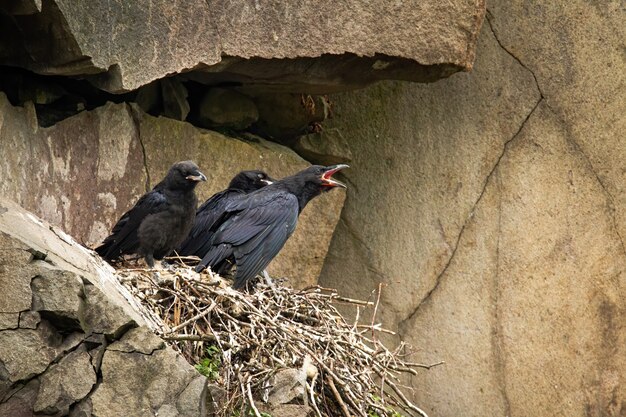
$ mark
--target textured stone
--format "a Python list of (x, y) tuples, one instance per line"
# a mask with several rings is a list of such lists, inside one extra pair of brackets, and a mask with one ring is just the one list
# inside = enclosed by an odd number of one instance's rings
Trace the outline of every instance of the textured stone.
[(435, 79), (472, 66), (476, 39), (483, 19), (485, 6), (483, 1), (459, 2), (443, 4), (435, 0), (399, 3), (361, 1), (324, 7), (313, 1), (296, 3), (245, 1), (235, 6), (222, 0), (195, 0), (178, 5), (163, 0), (126, 3), (119, 0), (105, 6), (97, 2), (89, 2), (79, 7), (71, 0), (43, 1), (42, 12), (24, 16), (6, 16), (6, 34), (20, 33), (23, 37), (9, 42), (0, 58), (0, 63), (27, 68), (39, 73), (89, 76), (92, 82), (109, 91), (131, 90), (168, 75), (195, 69), (196, 75), (216, 76), (212, 81), (262, 82), (272, 84), (290, 84), (299, 92), (321, 87), (344, 88), (382, 79)]
[(258, 120), (259, 114), (256, 106), (251, 98), (232, 89), (216, 88), (211, 88), (202, 98), (198, 107), (198, 122), (201, 126), (210, 127), (224, 127), (239, 130), (245, 129)]
[(38, 393), (39, 381), (35, 379), (28, 382), (25, 386), (21, 386), (6, 402), (0, 403), (0, 415), (4, 416), (19, 417), (33, 417), (34, 413), (32, 406)]
[(121, 339), (113, 343), (107, 347), (107, 350), (130, 353), (137, 352), (149, 355), (153, 353), (156, 350), (162, 349), (166, 346), (162, 339), (161, 339), (148, 329), (145, 326), (128, 330)]
[[(3, 314), (6, 324), (21, 325), (16, 329), (0, 330), (0, 415), (15, 416), (52, 415), (90, 416), (151, 415), (155, 413), (194, 417), (206, 415), (206, 378), (201, 376), (182, 358), (146, 328), (128, 329), (143, 323), (134, 306), (135, 299), (128, 299), (110, 268), (92, 253), (76, 244), (70, 237), (10, 202), (0, 199), (0, 235), (3, 245), (0, 254), (0, 265), (6, 266), (0, 273), (3, 278), (5, 272), (19, 271), (20, 267), (32, 277), (33, 310)], [(6, 298), (13, 294), (9, 291), (1, 291), (0, 306), (10, 305)], [(138, 397), (137, 403), (126, 401), (130, 397)], [(98, 389), (92, 397), (92, 388), (97, 385)], [(109, 347), (107, 338), (113, 341)]]
[[(196, 189), (201, 202), (214, 193), (223, 190), (234, 175), (243, 169), (263, 169), (273, 177), (279, 178), (294, 173), (310, 165), (291, 150), (283, 146), (254, 137), (247, 141), (231, 139), (216, 132), (200, 130), (187, 123), (165, 118), (157, 118), (146, 115), (137, 108), (137, 119), (147, 158), (147, 165), (152, 185), (165, 174), (169, 166), (176, 161), (191, 158), (201, 167), (209, 179)], [(315, 199), (306, 207), (301, 216), (296, 230), (276, 259), (267, 267), (271, 274), (277, 276), (285, 276), (291, 279), (290, 285), (297, 286), (311, 285), (316, 282), (346, 195), (343, 190), (334, 190)], [(116, 219), (111, 218), (111, 224)]]
[(153, 416), (158, 410), (167, 405), (166, 409), (175, 408), (181, 417), (187, 416), (192, 417), (202, 416), (202, 399), (197, 400), (196, 409), (178, 409), (176, 406), (178, 398), (185, 389), (198, 375), (196, 371), (170, 349), (156, 350), (152, 355), (137, 353), (127, 353), (107, 350), (104, 356), (101, 369), (102, 375), (102, 382), (95, 390), (91, 396), (94, 415), (100, 417), (127, 415), (139, 416)]
[(0, 165), (0, 196), (8, 198), (57, 226), (87, 245), (95, 245), (109, 229), (102, 220), (121, 214), (121, 209), (127, 209), (126, 200), (138, 198), (145, 190), (146, 179), (141, 146), (128, 106), (107, 104), (91, 112), (83, 112), (47, 128), (38, 128), (35, 118), (27, 109), (11, 106), (4, 95), (0, 92), (0, 110), (4, 116), (0, 120), (0, 154), (13, 156)]
[(0, 359), (6, 372), (6, 380), (10, 382), (14, 382), (30, 378), (43, 372), (57, 355), (57, 348), (59, 341), (55, 339), (51, 333), (51, 329), (41, 324), (38, 329), (34, 330), (29, 329), (7, 330), (0, 332)]
[(163, 102), (163, 115), (178, 120), (185, 120), (190, 110), (189, 104), (187, 100), (188, 93), (186, 87), (177, 78), (165, 78), (160, 81), (161, 87), (161, 95)]
[(91, 390), (96, 381), (96, 375), (94, 369), (91, 364), (89, 354), (83, 350), (71, 352), (61, 359), (59, 363), (51, 367), (40, 379), (40, 385), (38, 394), (34, 406), (34, 411), (38, 413), (68, 415), (70, 406), (84, 398)]
[(19, 314), (19, 327), (21, 328), (36, 329), (41, 320), (41, 317), (39, 313), (35, 311), (26, 311)]
[[(346, 202), (320, 279), (321, 284), (338, 288), (341, 293), (367, 299), (380, 282), (388, 283), (381, 294), (385, 307), (381, 310), (383, 321), (391, 326), (407, 318), (423, 298), (432, 290), (455, 248), (458, 236), (483, 190), (486, 179), (502, 153), (505, 143), (513, 137), (540, 97), (532, 75), (500, 47), (487, 28), (479, 40), (479, 54), (472, 73), (458, 75), (435, 84), (424, 85), (386, 82), (363, 90), (330, 97), (334, 104), (334, 118), (327, 121), (328, 128), (321, 132), (322, 140), (326, 131), (335, 128), (344, 136), (353, 156), (350, 169), (343, 171), (348, 185)], [(502, 74), (496, 81), (493, 74)], [(506, 122), (500, 118), (506, 113)]]
[[(18, 314), (22, 311), (29, 310), (32, 302), (32, 295), (30, 285), (33, 274), (32, 269), (29, 264), (33, 256), (29, 251), (29, 247), (16, 241), (6, 234), (0, 228), (0, 288), (2, 288), (2, 296), (0, 299), (0, 312), (8, 314)], [(0, 206), (4, 210), (0, 210), (0, 217), (9, 210), (7, 206), (0, 201)]]
[(131, 327), (136, 326), (137, 322), (127, 314), (125, 310), (111, 301), (102, 291), (93, 285), (85, 285), (84, 289), (85, 293), (85, 304), (84, 323), (86, 332), (93, 332), (103, 334), (113, 339), (118, 338), (123, 333)]
[[(101, 294), (106, 294), (108, 302), (122, 309), (125, 315), (123, 320), (144, 323), (135, 307), (137, 302), (117, 280), (112, 273), (113, 269), (101, 259), (77, 243), (65, 233), (28, 212), (14, 203), (0, 198), (0, 207), (5, 207), (4, 211), (0, 210), (0, 243), (3, 250), (0, 250), (0, 265), (5, 265), (0, 272), (0, 279), (12, 283), (6, 287), (7, 291), (0, 294), (0, 306), (15, 305), (17, 299), (19, 310), (29, 310), (32, 297), (30, 285), (31, 278), (54, 269), (67, 271), (85, 278), (86, 282), (98, 288)], [(28, 297), (28, 304), (23, 294), (16, 290), (22, 283), (27, 284), (23, 290)], [(89, 300), (88, 285), (85, 285), (85, 293)]]
[(207, 389), (208, 382), (207, 378), (202, 375), (197, 375), (189, 384), (180, 395), (176, 403), (176, 409), (183, 415), (191, 415), (195, 412), (202, 416), (208, 412), (207, 407), (208, 387)]
[(278, 93), (257, 95), (255, 101), (259, 111), (259, 122), (254, 126), (266, 136), (283, 143), (290, 144), (299, 136), (312, 132), (314, 125), (323, 121), (328, 117), (330, 106), (325, 96), (315, 96), (304, 94), (294, 94)]
[(70, 409), (69, 417), (92, 417), (92, 406), (91, 401), (88, 397), (72, 406)]
[(349, 163), (352, 159), (352, 152), (350, 146), (339, 129), (335, 128), (323, 129), (323, 133), (315, 133), (299, 137), (293, 146), (294, 150), (305, 159), (326, 165), (330, 165), (342, 163)]
[(276, 373), (271, 382), (271, 388), (268, 394), (268, 403), (274, 405), (287, 404), (299, 399), (303, 399), (305, 391), (306, 372), (301, 369), (290, 369), (283, 369)]
[(0, 330), (11, 329), (17, 329), (20, 317), (20, 313), (0, 313)]
[(84, 308), (83, 300), (84, 298), (82, 279), (72, 272), (42, 268), (41, 272), (31, 280), (31, 286), (33, 293), (33, 302), (32, 309), (55, 323), (55, 326), (67, 329), (80, 329)]

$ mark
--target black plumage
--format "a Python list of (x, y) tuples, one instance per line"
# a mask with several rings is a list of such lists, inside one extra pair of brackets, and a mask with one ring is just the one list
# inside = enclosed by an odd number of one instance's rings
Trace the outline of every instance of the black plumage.
[(107, 261), (116, 261), (123, 255), (136, 253), (144, 257), (150, 267), (154, 267), (154, 259), (161, 259), (173, 250), (187, 235), (194, 222), (197, 200), (194, 189), (199, 181), (206, 181), (206, 177), (200, 171), (196, 164), (191, 161), (183, 161), (175, 164), (170, 168), (165, 178), (150, 191), (142, 196), (134, 206), (122, 216), (113, 228), (111, 233), (95, 251)]
[(196, 217), (192, 228), (189, 234), (177, 250), (178, 254), (184, 256), (196, 256), (202, 259), (211, 247), (211, 239), (214, 230), (213, 227), (215, 223), (222, 215), (225, 209), (228, 205), (242, 196), (271, 184), (274, 180), (262, 171), (254, 170), (240, 172), (232, 179), (227, 189), (215, 194), (205, 201), (196, 212)]
[(234, 287), (240, 289), (246, 286), (247, 282), (263, 270), (279, 252), (295, 229), (299, 215), (309, 201), (323, 192), (338, 186), (345, 188), (344, 184), (331, 178), (334, 173), (348, 165), (337, 165), (329, 167), (312, 166), (292, 176), (279, 180), (268, 186), (237, 199), (226, 206), (223, 215), (213, 224), (214, 233), (211, 239), (211, 247), (195, 270), (200, 271), (209, 266), (216, 272), (224, 268), (225, 263), (232, 263), (236, 265)]

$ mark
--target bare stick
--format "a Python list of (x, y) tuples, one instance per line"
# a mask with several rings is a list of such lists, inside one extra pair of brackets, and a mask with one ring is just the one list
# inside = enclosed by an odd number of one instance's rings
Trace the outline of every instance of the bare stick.
[(334, 384), (333, 379), (330, 375), (327, 375), (326, 378), (328, 384), (343, 413), (345, 417), (351, 417), (351, 416), (340, 394), (337, 390)]
[(249, 378), (246, 384), (246, 388), (247, 394), (249, 400), (249, 404), (253, 411), (256, 417), (262, 417), (259, 411), (255, 405), (252, 394), (250, 382), (250, 378)]

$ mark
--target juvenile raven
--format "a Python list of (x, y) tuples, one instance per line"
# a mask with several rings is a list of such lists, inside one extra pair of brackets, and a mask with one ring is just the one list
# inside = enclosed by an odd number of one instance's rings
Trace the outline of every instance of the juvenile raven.
[(196, 268), (198, 272), (209, 266), (215, 271), (223, 269), (226, 262), (236, 264), (234, 288), (239, 289), (245, 287), (247, 282), (264, 269), (279, 252), (296, 227), (298, 216), (310, 200), (322, 193), (338, 186), (346, 188), (344, 184), (331, 178), (334, 173), (349, 166), (341, 164), (327, 167), (319, 166), (312, 166), (292, 176), (279, 180), (268, 186), (253, 192), (227, 205), (221, 218), (212, 226), (215, 231), (211, 239), (211, 247)]
[(179, 255), (188, 256), (196, 256), (203, 258), (211, 246), (211, 237), (213, 233), (211, 230), (214, 224), (222, 215), (225, 209), (228, 204), (244, 195), (273, 183), (274, 179), (270, 178), (265, 172), (256, 170), (252, 170), (240, 172), (232, 179), (227, 189), (217, 193), (212, 196), (203, 203), (197, 211), (193, 227), (187, 237), (177, 250)]
[(122, 255), (136, 253), (144, 257), (150, 267), (154, 267), (154, 259), (161, 259), (170, 252), (185, 238), (193, 224), (197, 202), (197, 198), (194, 191), (195, 187), (199, 181), (206, 181), (206, 177), (192, 161), (182, 161), (174, 164), (169, 170), (165, 178), (150, 191), (142, 196), (134, 206), (122, 216), (114, 227), (111, 233), (95, 251), (109, 262), (119, 259)]

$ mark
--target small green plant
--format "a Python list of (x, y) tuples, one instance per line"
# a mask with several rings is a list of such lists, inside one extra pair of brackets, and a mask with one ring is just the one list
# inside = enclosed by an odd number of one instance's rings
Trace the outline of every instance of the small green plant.
[(217, 346), (211, 345), (206, 350), (206, 355), (199, 363), (195, 365), (195, 369), (200, 373), (208, 378), (209, 380), (214, 381), (219, 377), (219, 368), (221, 364), (221, 352)]
[(374, 395), (370, 394), (370, 398), (376, 403), (381, 405), (386, 410), (382, 415), (379, 409), (373, 408), (369, 408), (367, 416), (370, 417), (403, 417), (405, 416), (395, 410), (391, 407), (386, 407), (382, 404), (383, 402), (381, 397)]

